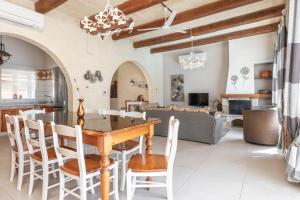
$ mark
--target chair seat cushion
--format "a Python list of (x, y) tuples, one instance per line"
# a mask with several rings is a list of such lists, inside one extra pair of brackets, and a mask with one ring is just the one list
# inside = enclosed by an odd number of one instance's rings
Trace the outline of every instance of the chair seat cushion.
[(118, 151), (127, 151), (132, 149), (138, 146), (139, 144), (139, 142), (133, 140), (129, 140), (127, 141), (113, 146), (113, 150)]
[[(48, 160), (55, 160), (56, 158), (56, 154), (54, 148), (48, 148), (47, 151), (48, 156)], [(35, 160), (42, 161), (42, 156), (41, 151), (38, 151), (34, 153), (30, 156)]]
[(167, 169), (167, 157), (163, 155), (156, 155), (158, 154), (147, 155), (137, 154), (132, 156), (129, 162), (128, 167), (130, 169), (134, 172), (159, 172), (166, 171)]
[[(92, 154), (87, 154), (89, 155), (85, 155), (85, 159), (86, 173), (88, 174), (93, 173), (100, 170), (100, 165), (101, 157), (100, 155)], [(60, 169), (68, 173), (76, 176), (80, 176), (78, 161), (77, 159), (72, 159), (70, 160), (65, 162), (63, 166), (60, 167)], [(114, 162), (111, 158), (109, 163), (114, 164)]]

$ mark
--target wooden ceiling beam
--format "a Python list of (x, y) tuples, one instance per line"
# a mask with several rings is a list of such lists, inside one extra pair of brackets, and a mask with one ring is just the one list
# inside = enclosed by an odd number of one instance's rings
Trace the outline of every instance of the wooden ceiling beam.
[[(218, 1), (207, 4), (196, 8), (185, 11), (182, 12), (177, 14), (174, 21), (172, 25), (180, 24), (186, 22), (194, 20), (199, 18), (204, 17), (235, 8), (253, 3), (258, 2), (263, 0), (218, 0)], [(114, 35), (112, 39), (117, 40), (145, 33), (150, 31), (137, 31), (140, 29), (159, 27), (163, 26), (165, 20), (166, 19), (162, 18), (151, 22), (136, 26), (131, 33), (125, 32), (122, 33), (118, 35)]]
[[(248, 29), (243, 30), (215, 36), (196, 40), (193, 42), (194, 46), (199, 46), (204, 45), (221, 42), (227, 41), (240, 38), (252, 36), (267, 33), (274, 32), (276, 31), (278, 27), (278, 23), (274, 23), (272, 24), (266, 25)], [(191, 41), (188, 42), (180, 43), (172, 45), (164, 46), (150, 49), (152, 54), (156, 53), (160, 53), (170, 51), (182, 49), (189, 48), (193, 45)]]
[(127, 15), (134, 13), (139, 11), (153, 6), (164, 2), (168, 0), (129, 0), (117, 6), (121, 11)]
[(139, 48), (169, 42), (188, 38), (192, 35), (197, 36), (226, 29), (235, 27), (264, 20), (276, 17), (281, 16), (282, 12), (282, 11), (285, 7), (284, 3), (281, 5), (277, 6), (251, 13), (235, 17), (224, 20), (209, 24), (190, 29), (186, 30), (185, 29), (186, 33), (174, 33), (156, 37), (144, 40), (138, 41), (133, 44), (134, 48)]
[(44, 14), (52, 10), (66, 2), (68, 0), (39, 0), (35, 2), (35, 11), (40, 13)]
[[(164, 2), (168, 0), (128, 0), (123, 3), (119, 5), (115, 6), (116, 7), (120, 9), (124, 14), (128, 15), (139, 11), (153, 6)], [(93, 20), (94, 19), (96, 14), (89, 16), (89, 19)], [(83, 26), (84, 25), (80, 24), (80, 27), (83, 28)]]

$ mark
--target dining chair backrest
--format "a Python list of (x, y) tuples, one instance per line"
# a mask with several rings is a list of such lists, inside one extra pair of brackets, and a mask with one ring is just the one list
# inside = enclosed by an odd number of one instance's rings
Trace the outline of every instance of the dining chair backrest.
[(121, 111), (114, 110), (100, 109), (99, 112), (100, 115), (105, 115), (120, 116), (121, 115)]
[(98, 112), (98, 110), (97, 109), (89, 108), (86, 107), (84, 111), (86, 114), (97, 114)]
[[(35, 150), (40, 150), (43, 162), (48, 160), (47, 148), (46, 145), (44, 129), (44, 125), (42, 121), (40, 120), (34, 121), (24, 118), (23, 117), (24, 125), (24, 129), (26, 141), (28, 146), (29, 154), (33, 154)], [(38, 134), (38, 140), (36, 139), (32, 139), (31, 136), (30, 132), (33, 132), (31, 131), (36, 132), (37, 130)]]
[(20, 119), (15, 116), (10, 116), (6, 114), (5, 117), (6, 121), (7, 133), (10, 141), (11, 147), (17, 147), (18, 152), (21, 153), (24, 151), (23, 147), (22, 138), (20, 133), (19, 120)]
[(146, 120), (146, 112), (138, 112), (134, 111), (132, 112), (124, 112), (124, 117), (139, 118)]
[(165, 154), (167, 157), (170, 153), (172, 140), (172, 124), (175, 118), (176, 117), (172, 116), (169, 119), (168, 125), (168, 129), (167, 140), (165, 148)]
[(19, 110), (19, 115), (22, 117), (27, 117), (29, 115), (41, 114), (45, 114), (46, 112), (46, 110), (44, 109), (39, 110), (37, 109), (33, 109), (31, 110), (24, 110), (26, 111)]
[[(124, 112), (120, 115), (123, 117), (138, 118), (146, 120), (146, 112), (138, 112), (135, 111), (131, 112)], [(139, 139), (140, 148), (139, 153), (141, 153), (142, 149), (143, 140), (143, 136), (140, 136)]]
[[(59, 166), (63, 166), (64, 164), (64, 160), (67, 159), (77, 159), (80, 173), (80, 177), (82, 177), (86, 175), (86, 169), (84, 155), (84, 150), (82, 136), (82, 131), (80, 126), (76, 125), (75, 128), (70, 127), (62, 125), (57, 125), (53, 122), (51, 122), (52, 129), (53, 135), (53, 142)], [(70, 149), (65, 146), (61, 146), (59, 142), (59, 137), (75, 138), (76, 140), (76, 151)]]
[(177, 119), (176, 119), (172, 116), (171, 118), (170, 116), (169, 122), (168, 135), (166, 144), (165, 155), (168, 159), (168, 170), (172, 170), (174, 165), (175, 157), (177, 149), (178, 133), (179, 124), (179, 120)]

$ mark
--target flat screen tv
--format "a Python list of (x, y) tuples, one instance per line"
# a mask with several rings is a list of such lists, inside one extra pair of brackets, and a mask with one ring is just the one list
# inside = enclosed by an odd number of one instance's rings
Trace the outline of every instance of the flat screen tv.
[(199, 106), (204, 107), (209, 105), (209, 94), (207, 93), (189, 93), (189, 105), (192, 106)]

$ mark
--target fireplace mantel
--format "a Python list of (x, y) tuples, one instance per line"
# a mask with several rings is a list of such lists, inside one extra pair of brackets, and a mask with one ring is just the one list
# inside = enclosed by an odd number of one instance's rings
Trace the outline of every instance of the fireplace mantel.
[(221, 98), (248, 98), (263, 99), (267, 99), (272, 98), (272, 94), (223, 94), (222, 93)]

